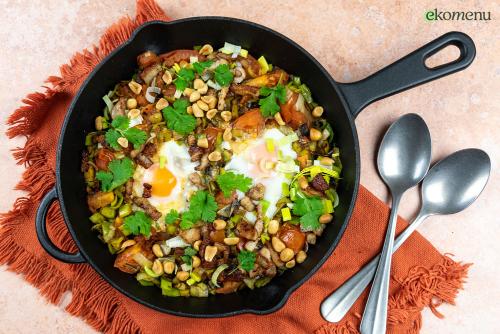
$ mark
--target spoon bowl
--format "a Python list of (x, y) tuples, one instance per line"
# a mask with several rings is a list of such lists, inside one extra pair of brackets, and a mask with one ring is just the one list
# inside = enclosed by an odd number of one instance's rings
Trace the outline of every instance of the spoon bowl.
[(484, 151), (477, 149), (464, 149), (454, 153), (442, 160), (432, 167), (422, 183), (422, 196), (423, 200), (422, 211), (429, 214), (438, 214), (442, 215), (453, 214), (462, 211), (475, 201), (484, 188), (488, 180), (491, 168), (491, 162), (489, 157)]
[(406, 114), (400, 118), (390, 126), (381, 143), (377, 159), (378, 172), (391, 191), (400, 194), (419, 183), (425, 176), (429, 167), (431, 156), (431, 143), (430, 134), (426, 124), (422, 118), (415, 114)]
[[(432, 167), (424, 179), (421, 190), (422, 196), (422, 205), (419, 213), (412, 223), (395, 239), (393, 253), (397, 250), (429, 215), (441, 215), (457, 213), (465, 209), (477, 199), (487, 184), (491, 168), (490, 158), (484, 151), (477, 149), (464, 149), (454, 153), (439, 162)], [(366, 265), (323, 301), (321, 305), (321, 313), (325, 320), (332, 322), (339, 322), (346, 314), (372, 280), (380, 256), (376, 256)]]

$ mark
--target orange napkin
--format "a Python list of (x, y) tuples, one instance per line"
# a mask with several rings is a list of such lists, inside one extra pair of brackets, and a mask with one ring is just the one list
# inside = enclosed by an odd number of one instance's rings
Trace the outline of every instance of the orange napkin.
[[(88, 264), (68, 265), (53, 259), (40, 247), (35, 234), (34, 217), (39, 201), (54, 184), (55, 154), (61, 123), (73, 96), (90, 71), (111, 51), (126, 40), (137, 26), (149, 20), (165, 20), (169, 19), (153, 0), (138, 0), (136, 18), (123, 18), (107, 30), (96, 47), (76, 54), (69, 63), (61, 67), (61, 76), (48, 78), (49, 87), (44, 93), (29, 94), (23, 101), (25, 105), (16, 110), (8, 120), (10, 127), (7, 133), (8, 137), (27, 136), (27, 145), (14, 151), (14, 158), (27, 168), (17, 188), (26, 191), (27, 195), (16, 200), (11, 211), (2, 215), (0, 233), (0, 264), (7, 264), (10, 270), (21, 274), (53, 303), (58, 303), (65, 291), (72, 291), (73, 299), (66, 309), (69, 313), (83, 318), (96, 329), (108, 333), (155, 333), (160, 332), (193, 333), (203, 328), (203, 333), (308, 333), (357, 333), (363, 306), (367, 297), (366, 291), (340, 324), (329, 324), (320, 317), (319, 308), (321, 301), (361, 267), (380, 250), (388, 217), (388, 207), (361, 186), (354, 213), (342, 240), (332, 256), (309, 281), (292, 294), (285, 306), (277, 312), (266, 316), (244, 315), (221, 319), (188, 319), (160, 313), (147, 308), (129, 299), (112, 288)], [(421, 326), (421, 310), (428, 306), (439, 317), (436, 307), (443, 302), (452, 303), (466, 276), (468, 265), (460, 264), (441, 254), (423, 237), (416, 232), (395, 255), (393, 263), (388, 329), (390, 333), (418, 333)], [(56, 203), (49, 211), (48, 218), (49, 233), (56, 245), (67, 251), (76, 251), (75, 246), (67, 230)], [(408, 225), (404, 220), (398, 220), (398, 232)]]

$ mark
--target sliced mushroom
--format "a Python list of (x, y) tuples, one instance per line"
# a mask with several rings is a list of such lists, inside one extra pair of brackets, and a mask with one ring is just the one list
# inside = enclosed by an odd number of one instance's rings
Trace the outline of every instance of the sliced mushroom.
[(154, 64), (144, 69), (140, 74), (141, 79), (149, 86), (154, 78), (155, 78), (162, 69), (161, 65), (159, 64)]
[(114, 119), (119, 116), (125, 116), (126, 112), (126, 98), (123, 97), (118, 100), (118, 101), (113, 107), (111, 111), (111, 118)]

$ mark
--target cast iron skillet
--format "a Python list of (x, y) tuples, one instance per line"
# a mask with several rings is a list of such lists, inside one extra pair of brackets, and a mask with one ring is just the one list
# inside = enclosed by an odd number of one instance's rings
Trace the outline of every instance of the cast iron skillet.
[[(73, 100), (62, 126), (57, 152), (56, 185), (43, 199), (37, 212), (36, 227), (40, 243), (49, 254), (62, 261), (70, 263), (88, 262), (101, 276), (115, 288), (129, 297), (151, 308), (174, 315), (196, 317), (221, 317), (245, 313), (266, 314), (277, 310), (282, 307), (291, 293), (308, 279), (328, 258), (338, 243), (347, 225), (355, 202), (359, 184), (360, 162), (358, 141), (354, 118), (364, 107), (375, 101), (407, 89), (464, 69), (471, 64), (475, 55), (475, 47), (472, 40), (465, 34), (457, 32), (447, 33), (389, 66), (361, 81), (345, 84), (334, 81), (325, 69), (304, 49), (283, 35), (258, 24), (231, 18), (219, 17), (196, 17), (167, 22), (149, 22), (138, 28), (127, 42), (113, 52), (100, 63), (89, 76)], [(125, 274), (113, 267), (114, 258), (91, 230), (88, 218), (90, 214), (86, 204), (85, 184), (80, 167), (85, 135), (93, 129), (94, 120), (104, 107), (101, 97), (115, 86), (116, 82), (129, 79), (136, 68), (136, 57), (147, 49), (162, 53), (175, 49), (188, 48), (208, 42), (214, 46), (221, 46), (226, 41), (240, 45), (255, 55), (264, 55), (271, 62), (300, 77), (310, 87), (316, 101), (326, 109), (325, 116), (334, 128), (336, 142), (340, 148), (343, 166), (342, 181), (338, 189), (340, 203), (335, 213), (335, 222), (327, 228), (317, 244), (309, 249), (307, 261), (273, 280), (265, 287), (253, 290), (246, 289), (233, 294), (211, 296), (207, 298), (163, 298), (158, 288), (140, 286), (133, 275)], [(75, 255), (61, 251), (49, 239), (45, 222), (48, 206), (58, 198), (68, 228), (79, 250)], [(457, 60), (434, 69), (425, 68), (424, 60), (448, 45), (456, 45), (460, 50), (460, 56)]]

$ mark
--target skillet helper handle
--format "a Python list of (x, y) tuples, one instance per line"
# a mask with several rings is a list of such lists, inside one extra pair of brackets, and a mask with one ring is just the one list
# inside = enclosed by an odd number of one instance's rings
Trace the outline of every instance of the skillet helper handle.
[(70, 263), (81, 263), (85, 262), (85, 260), (79, 251), (73, 254), (60, 250), (51, 240), (47, 233), (46, 218), (48, 210), (53, 201), (57, 200), (57, 193), (55, 188), (52, 188), (44, 197), (41, 201), (39, 206), (37, 212), (35, 220), (36, 231), (38, 239), (41, 245), (47, 253), (53, 257), (63, 262)]
[[(350, 108), (352, 114), (355, 118), (359, 112), (368, 105), (376, 101), (408, 89), (445, 76), (462, 70), (466, 68), (471, 64), (475, 57), (476, 50), (473, 40), (466, 34), (459, 32), (450, 32), (441, 36), (390, 65), (364, 79), (356, 82), (340, 84), (340, 88)], [(430, 57), (450, 45), (456, 46), (460, 51), (460, 56), (455, 60), (430, 69), (425, 65), (425, 61)]]

